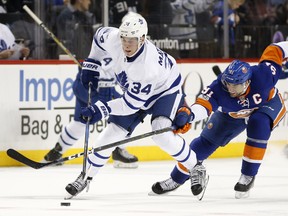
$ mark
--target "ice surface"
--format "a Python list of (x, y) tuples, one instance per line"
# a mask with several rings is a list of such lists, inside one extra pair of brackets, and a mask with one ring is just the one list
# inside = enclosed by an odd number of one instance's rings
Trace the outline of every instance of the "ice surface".
[(72, 206), (61, 206), (60, 202), (65, 202), (65, 186), (76, 178), (82, 169), (82, 165), (67, 165), (55, 167), (48, 167), (37, 170), (27, 167), (0, 168), (1, 177), (0, 208), (0, 216), (20, 215), (31, 216), (67, 216), (87, 216), (91, 215), (100, 216), (133, 216), (137, 215), (142, 216), (152, 215), (167, 216), (184, 216), (202, 215), (213, 216), (233, 216), (284, 215), (288, 215), (288, 160), (283, 153), (283, 146), (269, 146), (264, 160), (255, 181), (255, 185), (247, 199), (239, 200), (235, 199), (233, 188), (240, 176), (241, 158), (227, 159), (207, 159), (206, 164), (210, 179), (203, 201), (199, 201), (191, 194), (189, 181), (175, 191), (167, 195), (155, 196), (148, 196), (153, 183), (168, 178), (174, 165), (174, 161), (156, 162), (140, 162), (138, 169), (114, 169), (111, 163), (103, 167), (91, 183), (89, 193), (83, 192), (70, 201)]

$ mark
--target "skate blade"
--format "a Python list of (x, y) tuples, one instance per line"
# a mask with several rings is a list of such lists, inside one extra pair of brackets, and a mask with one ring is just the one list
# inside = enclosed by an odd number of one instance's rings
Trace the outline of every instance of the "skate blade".
[(124, 168), (133, 169), (138, 168), (138, 164), (137, 162), (129, 163), (125, 163), (118, 161), (114, 161), (113, 166), (115, 168)]
[(151, 190), (148, 194), (148, 196), (158, 196), (162, 194), (157, 194), (152, 191)]
[(64, 198), (64, 200), (70, 200), (75, 196), (77, 195), (72, 195), (68, 193), (67, 192)]
[(250, 194), (249, 191), (245, 192), (241, 192), (237, 191), (235, 193), (235, 198), (238, 199), (243, 199), (248, 198)]
[(197, 198), (200, 202), (202, 200), (205, 194), (206, 190), (209, 180), (209, 175), (207, 175), (207, 178), (205, 180), (205, 184), (201, 193), (197, 195)]

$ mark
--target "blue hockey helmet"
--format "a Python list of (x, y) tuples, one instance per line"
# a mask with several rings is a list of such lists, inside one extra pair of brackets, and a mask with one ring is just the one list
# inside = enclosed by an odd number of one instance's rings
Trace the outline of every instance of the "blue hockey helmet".
[(252, 74), (251, 66), (248, 63), (240, 61), (241, 60), (233, 60), (229, 65), (224, 71), (221, 79), (223, 84), (226, 85), (225, 83), (237, 84), (241, 84), (244, 83), (251, 78)]

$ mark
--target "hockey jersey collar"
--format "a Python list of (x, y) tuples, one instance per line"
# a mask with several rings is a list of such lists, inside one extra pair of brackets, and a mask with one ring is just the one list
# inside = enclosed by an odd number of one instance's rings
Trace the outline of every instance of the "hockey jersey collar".
[(146, 43), (143, 43), (143, 44), (135, 55), (131, 57), (127, 57), (126, 55), (127, 62), (133, 62), (142, 52), (143, 54), (144, 48), (144, 44)]

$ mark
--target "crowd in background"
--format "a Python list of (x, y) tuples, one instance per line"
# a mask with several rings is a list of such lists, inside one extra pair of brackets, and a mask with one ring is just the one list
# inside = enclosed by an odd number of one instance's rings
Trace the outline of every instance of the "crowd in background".
[[(149, 26), (149, 39), (162, 49), (176, 58), (223, 58), (223, 0), (130, 0), (109, 0), (109, 26), (119, 27), (122, 18), (129, 10), (139, 13), (145, 17)], [(284, 40), (288, 37), (288, 0), (227, 0), (229, 8), (228, 13), (229, 37), (229, 58), (258, 58), (264, 48), (272, 42)], [(103, 9), (102, 0), (45, 0), (45, 6), (42, 14), (38, 14), (45, 24), (78, 59), (84, 59), (89, 53), (93, 35), (98, 28), (103, 25)], [(34, 0), (0, 0), (0, 23), (7, 25), (16, 38), (21, 40), (30, 50), (29, 59), (58, 59), (59, 55), (64, 53), (48, 35), (44, 36), (43, 40), (37, 40), (37, 32), (40, 28), (22, 8), (25, 4), (33, 11), (40, 5)]]

